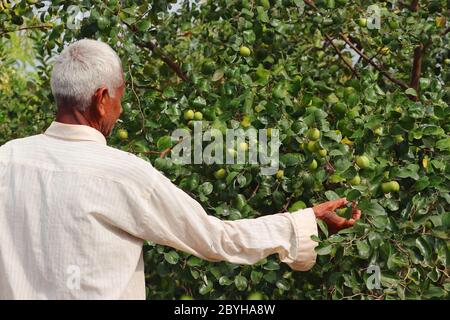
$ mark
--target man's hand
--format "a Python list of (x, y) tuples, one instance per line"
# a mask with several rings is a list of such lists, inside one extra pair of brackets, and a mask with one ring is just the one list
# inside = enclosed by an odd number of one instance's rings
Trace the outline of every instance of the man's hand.
[(353, 226), (356, 220), (360, 219), (361, 211), (357, 209), (355, 203), (352, 204), (352, 216), (350, 219), (346, 219), (336, 214), (335, 210), (345, 206), (349, 203), (347, 199), (343, 198), (331, 201), (330, 201), (314, 206), (313, 208), (316, 218), (322, 220), (327, 224), (329, 232), (332, 234), (338, 232), (339, 230)]

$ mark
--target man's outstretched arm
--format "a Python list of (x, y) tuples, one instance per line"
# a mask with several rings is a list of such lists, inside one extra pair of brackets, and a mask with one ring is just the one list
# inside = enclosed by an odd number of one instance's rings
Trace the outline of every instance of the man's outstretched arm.
[(138, 236), (144, 239), (160, 244), (169, 246), (192, 254), (209, 261), (226, 261), (238, 264), (253, 264), (271, 254), (278, 254), (280, 261), (288, 264), (293, 270), (307, 271), (315, 264), (316, 256), (314, 249), (318, 243), (310, 239), (312, 235), (318, 235), (316, 216), (322, 212), (332, 212), (334, 207), (344, 205), (346, 200), (324, 208), (325, 210), (309, 208), (293, 213), (280, 213), (252, 219), (243, 219), (232, 221), (221, 220), (206, 213), (202, 206), (163, 175), (155, 170), (155, 186), (149, 194), (139, 198), (139, 209), (134, 211), (135, 219), (141, 220)]

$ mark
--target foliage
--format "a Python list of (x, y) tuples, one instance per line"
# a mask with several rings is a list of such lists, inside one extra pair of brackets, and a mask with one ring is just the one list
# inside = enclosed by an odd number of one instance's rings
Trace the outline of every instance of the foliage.
[[(227, 263), (210, 263), (169, 248), (149, 243), (145, 247), (146, 275), (149, 298), (166, 299), (188, 295), (196, 298), (245, 299), (251, 292), (261, 292), (265, 298), (284, 299), (448, 299), (450, 290), (449, 268), (450, 178), (449, 37), (447, 24), (448, 4), (444, 0), (418, 1), (384, 1), (377, 3), (382, 13), (381, 29), (368, 29), (360, 19), (366, 16), (370, 1), (316, 0), (208, 1), (199, 6), (186, 2), (175, 12), (170, 12), (170, 2), (164, 1), (83, 1), (55, 1), (49, 6), (31, 1), (22, 1), (0, 13), (0, 35), (10, 37), (14, 34), (6, 31), (25, 29), (19, 33), (34, 42), (37, 78), (22, 70), (19, 75), (14, 62), (4, 63), (8, 55), (8, 38), (0, 41), (1, 79), (0, 142), (41, 131), (51, 119), (51, 96), (48, 89), (49, 59), (71, 41), (86, 37), (101, 39), (116, 49), (122, 58), (128, 84), (122, 120), (117, 129), (128, 129), (128, 139), (110, 137), (110, 144), (146, 159), (199, 201), (209, 213), (228, 220), (250, 218), (287, 210), (292, 203), (301, 200), (309, 206), (339, 196), (358, 201), (364, 217), (352, 228), (331, 236), (322, 223), (317, 264), (307, 273), (294, 272), (272, 256), (252, 266), (240, 266)], [(254, 128), (276, 128), (280, 130), (283, 177), (261, 176), (258, 165), (225, 165), (226, 178), (217, 180), (213, 173), (223, 166), (194, 165), (181, 167), (165, 156), (172, 143), (167, 138), (175, 128), (190, 128), (182, 113), (190, 109), (204, 113), (204, 126), (222, 129), (242, 126), (244, 117)], [(381, 288), (370, 288), (368, 269), (373, 264), (381, 269)], [(70, 4), (77, 4), (83, 13), (79, 28), (67, 27), (74, 23)], [(308, 148), (307, 130), (316, 127), (322, 132), (319, 141)], [(345, 43), (352, 45), (366, 56), (353, 65)], [(398, 181), (401, 191), (384, 193), (380, 185), (389, 181)], [(362, 169), (355, 162), (359, 154), (369, 158), (369, 167)], [(241, 45), (250, 48), (250, 56), (240, 56)], [(312, 170), (309, 165), (314, 158), (319, 166)]]

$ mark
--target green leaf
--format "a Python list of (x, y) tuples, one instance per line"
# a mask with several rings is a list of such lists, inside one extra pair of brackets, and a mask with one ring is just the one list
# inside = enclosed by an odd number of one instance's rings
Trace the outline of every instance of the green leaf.
[(194, 267), (199, 266), (203, 264), (203, 260), (195, 256), (191, 256), (187, 261), (187, 265), (191, 267)]
[(450, 150), (450, 138), (445, 138), (436, 142), (436, 148), (440, 150)]
[(274, 271), (275, 270), (279, 270), (280, 268), (279, 263), (276, 262), (272, 260), (269, 260), (263, 267), (263, 269), (268, 270)]
[(241, 275), (237, 275), (234, 280), (235, 285), (238, 290), (240, 291), (244, 291), (247, 287), (247, 279)]
[(288, 282), (284, 279), (281, 279), (276, 282), (277, 289), (278, 287), (280, 290), (287, 291), (290, 289), (290, 286)]
[(320, 246), (316, 247), (315, 250), (318, 255), (328, 255), (330, 254), (332, 250), (332, 246), (331, 245), (327, 245), (322, 247)]
[(219, 284), (222, 286), (227, 286), (232, 284), (234, 282), (226, 276), (223, 276), (219, 278)]
[(362, 240), (364, 241), (358, 241), (356, 244), (358, 251), (359, 257), (363, 259), (368, 259), (370, 254), (370, 247), (366, 240)]
[(412, 96), (413, 96), (417, 97), (417, 93), (415, 89), (411, 88), (409, 88), (405, 90), (405, 94)]
[(144, 32), (142, 31), (147, 31), (149, 29), (150, 25), (150, 21), (146, 19), (144, 19), (140, 20), (140, 21), (136, 23), (136, 26), (138, 30)]
[(383, 216), (387, 214), (384, 208), (375, 200), (370, 200), (372, 201), (366, 200), (365, 199), (361, 201), (360, 202), (358, 206), (364, 214), (366, 214), (372, 216), (378, 216), (382, 215)]
[(164, 257), (166, 261), (170, 264), (177, 264), (179, 259), (179, 256), (177, 252), (175, 251), (171, 251), (164, 253)]

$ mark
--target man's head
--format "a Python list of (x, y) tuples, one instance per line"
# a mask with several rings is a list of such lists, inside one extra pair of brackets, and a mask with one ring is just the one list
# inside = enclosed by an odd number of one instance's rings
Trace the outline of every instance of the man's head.
[(106, 136), (110, 134), (122, 111), (121, 100), (124, 93), (124, 78), (120, 59), (111, 47), (102, 42), (88, 39), (83, 39), (66, 47), (56, 59), (51, 78), (51, 88), (58, 107), (58, 113), (69, 114), (73, 117), (78, 118), (82, 117), (91, 126), (99, 130)]

